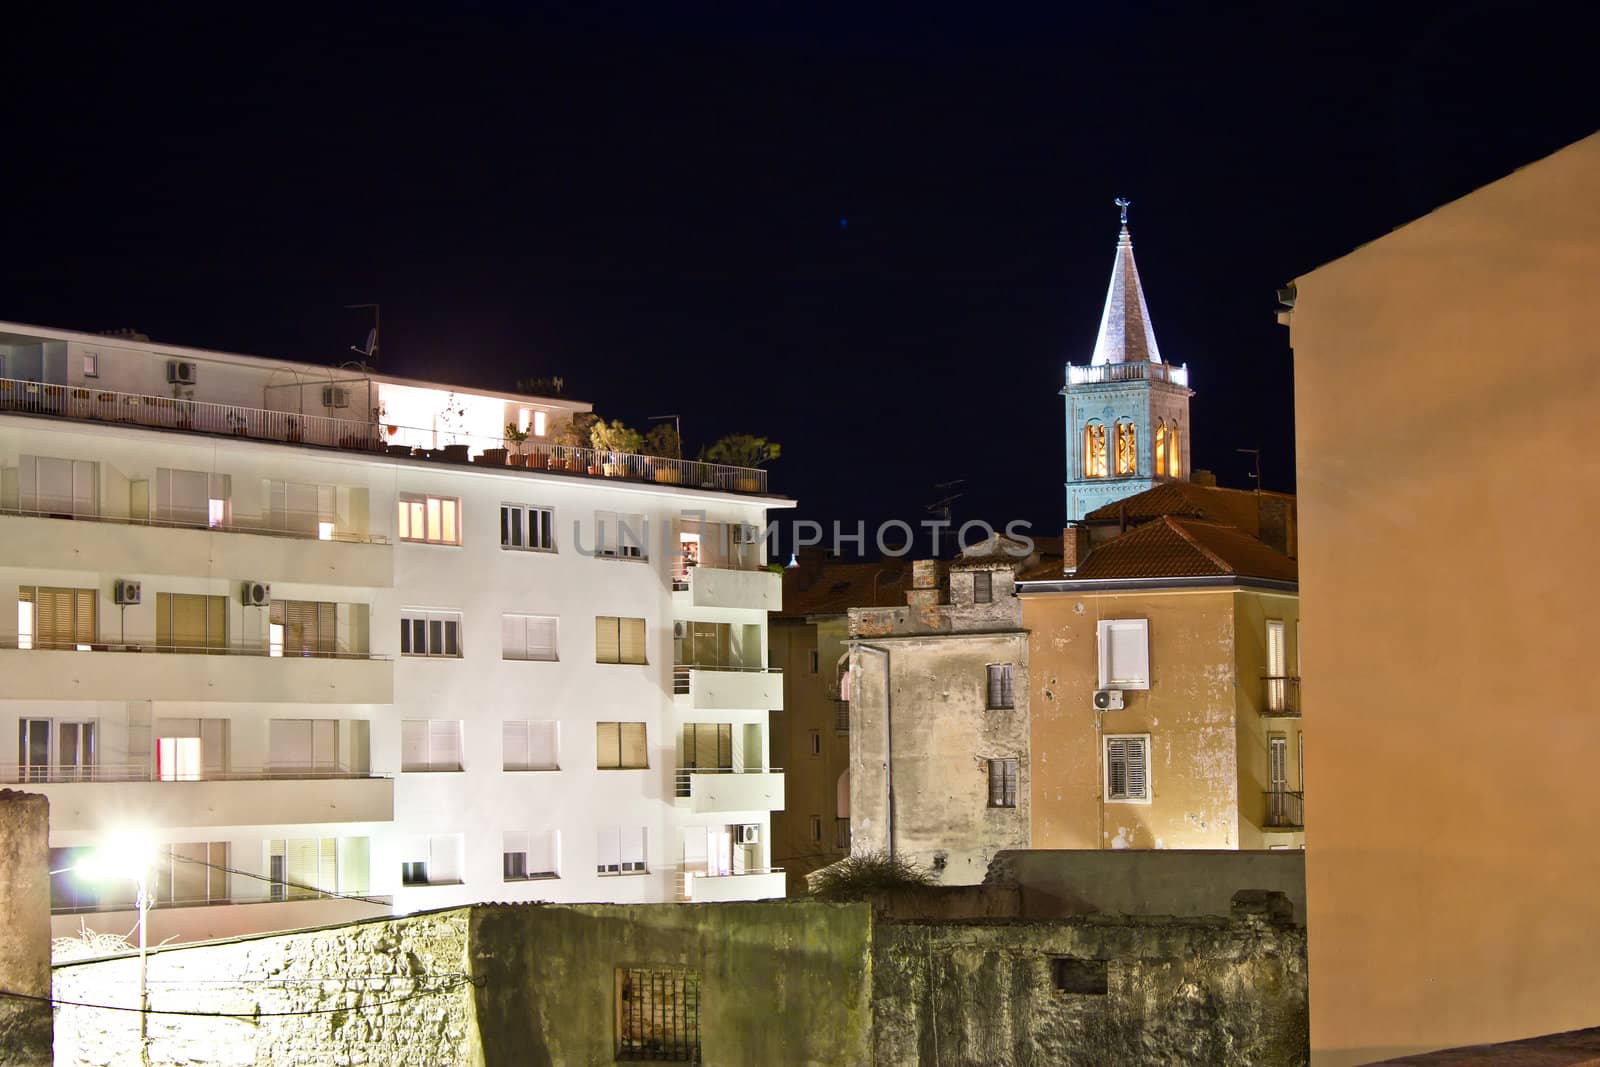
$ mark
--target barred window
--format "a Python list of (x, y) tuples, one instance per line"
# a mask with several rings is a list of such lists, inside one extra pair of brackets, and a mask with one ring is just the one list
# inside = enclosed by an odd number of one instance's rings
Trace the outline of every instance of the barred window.
[(694, 971), (675, 969), (617, 968), (615, 973), (616, 995), (616, 1061), (680, 1062), (701, 1063), (699, 1012), (699, 973)]

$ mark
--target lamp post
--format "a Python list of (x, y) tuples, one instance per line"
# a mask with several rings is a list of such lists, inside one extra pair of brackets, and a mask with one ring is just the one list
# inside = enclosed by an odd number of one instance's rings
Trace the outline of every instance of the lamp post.
[(148, 839), (138, 834), (124, 834), (109, 844), (99, 848), (75, 868), (78, 874), (89, 881), (130, 880), (136, 885), (138, 952), (139, 1064), (148, 1065), (147, 927), (149, 910), (152, 902), (148, 881), (153, 859), (153, 850)]

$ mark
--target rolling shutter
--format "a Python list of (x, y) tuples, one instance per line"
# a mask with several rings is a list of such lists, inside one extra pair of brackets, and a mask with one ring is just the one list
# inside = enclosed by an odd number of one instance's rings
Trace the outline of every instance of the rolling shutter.
[(620, 620), (615, 617), (599, 616), (595, 621), (596, 661), (604, 663), (620, 663)]
[(620, 658), (623, 663), (642, 664), (646, 662), (645, 649), (645, 624), (643, 618), (622, 618), (620, 622)]
[(642, 723), (620, 723), (621, 766), (625, 768), (643, 768), (648, 766), (646, 735), (646, 725)]

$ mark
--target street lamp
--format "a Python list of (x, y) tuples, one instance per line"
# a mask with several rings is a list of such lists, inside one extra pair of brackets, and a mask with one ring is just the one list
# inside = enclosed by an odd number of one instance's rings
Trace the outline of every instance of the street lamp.
[(148, 998), (147, 993), (147, 923), (149, 909), (152, 901), (148, 886), (148, 877), (154, 861), (154, 846), (147, 836), (136, 832), (127, 832), (98, 847), (73, 869), (80, 877), (91, 882), (130, 880), (137, 886), (136, 900), (139, 968), (139, 1036), (140, 1064), (148, 1064), (147, 1047)]

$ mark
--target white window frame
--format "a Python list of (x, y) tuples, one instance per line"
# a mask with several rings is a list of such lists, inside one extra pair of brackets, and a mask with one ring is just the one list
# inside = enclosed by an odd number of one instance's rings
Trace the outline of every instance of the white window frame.
[[(1127, 619), (1101, 619), (1097, 625), (1098, 689), (1145, 690), (1150, 689), (1149, 620), (1145, 618)], [(1138, 633), (1143, 650), (1143, 678), (1110, 678), (1112, 635), (1116, 632)]]
[(648, 562), (649, 522), (648, 516), (642, 513), (621, 513), (613, 511), (596, 511), (594, 516), (595, 524), (595, 553), (598, 557), (621, 559), (638, 562)]
[[(560, 771), (560, 720), (502, 720), (502, 770), (510, 772)], [(549, 735), (549, 762), (535, 762), (534, 743), (536, 734)]]
[[(637, 829), (637, 841), (639, 848), (636, 853), (631, 849), (624, 855), (624, 845), (631, 846), (634, 842), (634, 832), (631, 828), (608, 828), (597, 831), (597, 877), (639, 876), (649, 874), (648, 857), (648, 830), (644, 826)], [(614, 856), (617, 861), (614, 865), (605, 861)]]
[[(400, 493), (397, 500), (396, 527), (397, 539), (404, 542), (458, 547), (462, 544), (463, 528), (463, 516), (460, 498), (420, 493)], [(429, 511), (434, 504), (438, 508), (440, 529), (439, 537), (430, 537), (427, 532)], [(444, 536), (444, 518), (447, 503), (453, 510), (454, 523), (453, 540)]]
[[(500, 547), (507, 551), (524, 551), (553, 553), (557, 551), (555, 540), (556, 527), (555, 510), (553, 506), (501, 502), (501, 516)], [(515, 524), (514, 540), (521, 543), (508, 543), (508, 529), (511, 523)], [(539, 521), (542, 516), (548, 516), (548, 522)]]
[[(400, 655), (409, 658), (454, 658), (459, 659), (464, 657), (464, 643), (463, 639), (464, 621), (461, 611), (416, 608), (403, 608), (400, 612), (402, 632)], [(423, 622), (424, 651), (416, 651), (415, 626), (417, 622)], [(449, 625), (452, 621), (455, 625), (455, 653), (447, 652)], [(436, 621), (440, 624), (440, 641), (438, 650), (433, 649), (433, 625)], [(407, 639), (411, 642), (410, 650), (405, 649)]]
[[(401, 773), (458, 773), (464, 770), (464, 736), (463, 721), (456, 719), (402, 719)], [(421, 734), (420, 742), (425, 758), (420, 762), (406, 763), (406, 734), (408, 729)], [(447, 759), (453, 746), (455, 758), (453, 762)]]
[[(542, 662), (559, 662), (559, 618), (555, 616), (513, 612), (502, 613), (502, 659), (513, 661)], [(529, 640), (529, 634), (533, 628), (530, 624), (536, 622), (549, 624), (550, 638), (547, 655), (534, 653), (534, 647)]]
[[(1103, 798), (1106, 803), (1151, 804), (1153, 795), (1153, 776), (1151, 766), (1151, 736), (1148, 732), (1140, 734), (1107, 734), (1103, 736), (1102, 751)], [(1145, 786), (1143, 797), (1113, 796), (1110, 789), (1111, 775), (1111, 756), (1112, 742), (1126, 742), (1135, 740), (1141, 744), (1144, 758)]]

